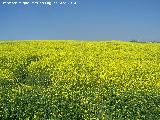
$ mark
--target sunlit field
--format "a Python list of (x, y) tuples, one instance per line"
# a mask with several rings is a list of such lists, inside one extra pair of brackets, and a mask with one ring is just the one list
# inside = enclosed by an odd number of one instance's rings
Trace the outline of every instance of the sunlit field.
[(160, 43), (143, 43), (114, 41), (78, 41), (70, 40), (62, 41), (36, 40), (34, 41), (0, 41), (0, 119), (3, 120), (80, 120), (160, 120)]

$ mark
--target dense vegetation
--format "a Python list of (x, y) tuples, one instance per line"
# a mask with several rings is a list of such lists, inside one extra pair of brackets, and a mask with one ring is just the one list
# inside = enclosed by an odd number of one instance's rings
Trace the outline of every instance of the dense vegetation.
[(0, 119), (3, 120), (7, 119), (16, 120), (42, 120), (46, 119), (51, 120), (102, 120), (159, 120), (160, 118), (160, 44), (156, 43), (137, 43), (131, 42), (109, 41), (106, 42), (102, 41), (97, 42), (83, 41), (0, 41)]

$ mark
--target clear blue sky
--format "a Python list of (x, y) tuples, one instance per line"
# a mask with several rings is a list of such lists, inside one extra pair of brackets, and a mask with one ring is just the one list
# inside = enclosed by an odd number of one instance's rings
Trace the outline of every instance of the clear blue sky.
[[(67, 2), (72, 1), (76, 1), (78, 5), (55, 5), (51, 6), (39, 5), (40, 6), (32, 5), (25, 6), (21, 5), (3, 5), (1, 1), (10, 1), (8, 0), (1, 0), (0, 9), (0, 40), (26, 39), (65, 39), (96, 40), (125, 40), (138, 39), (142, 41), (147, 40), (153, 40), (160, 41), (160, 0), (62, 0)], [(48, 0), (48, 1), (57, 1), (61, 1), (59, 0)], [(19, 1), (17, 0), (9, 0), (12, 1)], [(26, 0), (18, 0), (21, 1), (28, 1)], [(43, 1), (47, 1), (47, 0), (42, 0)], [(31, 0), (29, 1), (35, 1)]]

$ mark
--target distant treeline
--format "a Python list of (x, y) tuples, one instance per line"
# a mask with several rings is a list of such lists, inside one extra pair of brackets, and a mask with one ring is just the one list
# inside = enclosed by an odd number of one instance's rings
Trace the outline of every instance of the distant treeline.
[(160, 43), (160, 41), (145, 41), (133, 40), (129, 40), (129, 42), (133, 42), (144, 43)]

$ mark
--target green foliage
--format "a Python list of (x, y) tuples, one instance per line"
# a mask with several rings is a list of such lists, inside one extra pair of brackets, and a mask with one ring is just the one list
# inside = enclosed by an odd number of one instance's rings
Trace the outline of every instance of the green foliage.
[(5, 120), (11, 119), (12, 120), (39, 120), (43, 119), (50, 120), (123, 120), (129, 119), (138, 120), (160, 120), (160, 73), (160, 46), (159, 44), (123, 42), (117, 41), (104, 42), (100, 41), (96, 42), (74, 41), (11, 41), (9, 42), (0, 42), (0, 119)]
[(138, 42), (138, 40), (133, 40), (135, 39), (128, 41), (130, 42)]

